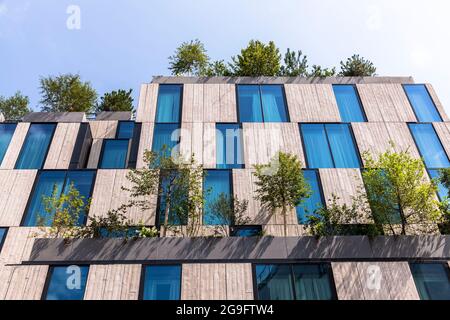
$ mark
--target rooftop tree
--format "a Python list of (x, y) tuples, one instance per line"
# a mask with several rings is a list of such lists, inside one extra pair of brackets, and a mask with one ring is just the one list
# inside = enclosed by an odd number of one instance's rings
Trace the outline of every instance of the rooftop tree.
[(284, 65), (281, 65), (279, 75), (282, 76), (292, 77), (299, 76), (306, 76), (307, 74), (308, 65), (307, 56), (303, 55), (302, 50), (296, 51), (292, 51), (288, 48), (285, 54), (284, 59)]
[(209, 65), (209, 58), (206, 52), (204, 45), (200, 40), (196, 39), (188, 42), (184, 42), (178, 47), (173, 55), (169, 57), (169, 69), (172, 73), (172, 75), (179, 76), (185, 75), (188, 76), (204, 76)]
[(348, 58), (345, 62), (341, 61), (340, 63), (341, 67), (341, 72), (340, 70), (339, 76), (376, 76), (376, 68), (372, 62), (364, 58), (359, 56), (358, 54), (354, 54), (352, 57)]
[(96, 109), (97, 112), (106, 111), (133, 111), (133, 106), (132, 89), (127, 91), (120, 89), (119, 90), (110, 92), (111, 93), (106, 93), (100, 98), (100, 102), (97, 104)]
[(90, 112), (93, 110), (97, 97), (97, 93), (91, 86), (89, 82), (82, 82), (78, 74), (66, 74), (54, 77), (41, 78), (40, 83), (41, 102), (42, 107), (41, 110), (47, 112)]
[(303, 199), (310, 196), (310, 187), (303, 174), (301, 167), (301, 162), (296, 156), (287, 153), (279, 152), (273, 158), (270, 164), (254, 165), (256, 171), (254, 173), (256, 179), (255, 183), (257, 187), (255, 199), (260, 200), (261, 204), (269, 209), (272, 215), (279, 209), (283, 217), (284, 231), (284, 235), (287, 236), (287, 218), (288, 210), (293, 209), (301, 203)]
[(23, 95), (18, 91), (12, 96), (7, 98), (0, 95), (0, 114), (1, 112), (6, 120), (14, 121), (19, 120), (28, 113), (31, 111), (28, 106), (29, 102), (29, 98)]

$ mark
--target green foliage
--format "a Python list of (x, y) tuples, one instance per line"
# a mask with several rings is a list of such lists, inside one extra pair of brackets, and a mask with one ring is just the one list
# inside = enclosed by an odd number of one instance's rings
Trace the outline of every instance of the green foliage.
[(0, 95), (0, 114), (1, 112), (6, 120), (15, 121), (19, 120), (28, 113), (31, 111), (28, 106), (29, 102), (29, 98), (27, 96), (23, 96), (18, 90), (12, 97), (6, 98)]
[[(167, 230), (171, 230), (175, 233), (180, 233), (184, 236), (196, 236), (200, 230), (201, 222), (201, 212), (204, 202), (202, 187), (203, 175), (203, 170), (202, 166), (196, 164), (193, 155), (186, 162), (178, 156), (170, 156), (164, 147), (160, 152), (144, 151), (144, 160), (147, 167), (143, 169), (133, 170), (127, 175), (127, 179), (131, 182), (131, 188), (122, 188), (130, 193), (132, 199), (129, 205), (133, 205), (145, 210), (151, 207), (150, 197), (156, 195), (164, 197), (164, 220), (161, 225), (162, 227), (162, 236), (166, 235)], [(180, 228), (177, 221), (187, 226), (184, 228)]]
[(95, 104), (97, 97), (97, 93), (91, 86), (89, 82), (81, 82), (79, 74), (66, 74), (54, 77), (41, 78), (40, 83), (41, 102), (42, 106), (41, 110), (47, 112), (91, 112)]
[(158, 237), (159, 233), (158, 229), (155, 227), (154, 226), (152, 227), (141, 226), (138, 231), (138, 233), (137, 237), (140, 238), (149, 238)]
[(251, 40), (246, 48), (242, 49), (240, 54), (235, 57), (232, 57), (232, 62), (230, 65), (234, 76), (249, 76), (253, 77), (264, 76), (275, 76), (279, 74), (281, 65), (281, 54), (273, 41), (271, 41), (267, 44), (257, 40)]
[(256, 170), (254, 174), (257, 179), (255, 183), (257, 187), (255, 199), (260, 200), (262, 205), (266, 207), (274, 214), (277, 209), (281, 209), (284, 223), (284, 234), (287, 235), (287, 212), (289, 208), (294, 208), (302, 202), (304, 198), (309, 197), (311, 192), (309, 185), (304, 177), (301, 167), (301, 161), (294, 155), (278, 152), (269, 164), (259, 165), (254, 166)]
[(96, 112), (107, 111), (133, 111), (133, 99), (131, 95), (132, 93), (132, 88), (128, 91), (120, 89), (119, 90), (110, 92), (111, 93), (106, 93), (101, 97), (100, 101), (97, 105)]
[(62, 238), (72, 238), (77, 231), (80, 214), (89, 210), (90, 200), (81, 195), (72, 183), (69, 188), (68, 192), (62, 193), (61, 192), (56, 184), (54, 187), (51, 196), (43, 196), (44, 213), (38, 213), (37, 225), (41, 227), (50, 226), (46, 231), (46, 232), (49, 237)]
[(440, 222), (440, 230), (441, 234), (450, 234), (450, 168), (445, 168), (440, 170), (439, 178), (437, 179), (436, 183), (441, 183), (448, 191), (449, 189), (447, 196), (441, 201), (440, 206), (442, 214), (442, 218)]
[(220, 60), (216, 61), (212, 62), (214, 63), (210, 63), (204, 75), (210, 77), (215, 76), (230, 76), (233, 74), (232, 73), (228, 66), (224, 61), (225, 60)]
[(189, 42), (183, 42), (176, 50), (173, 56), (169, 56), (169, 70), (171, 70), (172, 74), (178, 76), (182, 75), (193, 76), (203, 76), (208, 66), (209, 58), (206, 53), (206, 50), (202, 42), (197, 39)]
[(336, 68), (334, 67), (330, 69), (331, 68), (323, 68), (322, 66), (318, 65), (313, 65), (312, 68), (312, 70), (307, 73), (307, 76), (310, 77), (318, 77), (322, 78), (335, 76), (336, 74)]
[(282, 76), (287, 76), (291, 77), (300, 76), (306, 76), (307, 74), (308, 65), (307, 56), (303, 55), (302, 51), (300, 50), (296, 52), (292, 51), (288, 48), (285, 54), (284, 59), (284, 65), (281, 65), (279, 75)]
[(439, 208), (439, 204), (435, 197), (437, 189), (435, 181), (428, 182), (425, 178), (425, 168), (422, 160), (413, 158), (408, 151), (404, 151), (397, 153), (389, 150), (379, 155), (375, 160), (367, 151), (363, 155), (365, 162), (365, 169), (362, 173), (365, 186), (373, 217), (376, 224), (388, 226), (390, 231), (393, 235), (399, 234), (395, 226), (401, 224), (400, 234), (406, 234), (406, 229), (408, 225), (414, 224), (415, 231), (422, 233), (427, 233), (431, 223), (437, 222), (441, 216)]
[(238, 198), (221, 193), (213, 203), (209, 204), (209, 213), (222, 223), (216, 226), (215, 231), (215, 235), (220, 236), (230, 236), (229, 227), (231, 226), (244, 225), (250, 223), (250, 218), (245, 215), (248, 207), (248, 200), (239, 200)]
[(345, 63), (342, 60), (340, 63), (341, 67), (340, 76), (376, 76), (376, 68), (371, 61), (365, 59), (357, 54), (354, 54), (353, 56), (347, 59)]
[(373, 236), (382, 234), (382, 230), (376, 224), (370, 224), (362, 225), (356, 223), (364, 220), (370, 211), (367, 210), (366, 199), (361, 193), (356, 197), (353, 198), (352, 205), (342, 204), (339, 203), (339, 198), (333, 194), (328, 205), (320, 208), (312, 214), (307, 216), (311, 233), (316, 236), (332, 236), (355, 235), (364, 235)]

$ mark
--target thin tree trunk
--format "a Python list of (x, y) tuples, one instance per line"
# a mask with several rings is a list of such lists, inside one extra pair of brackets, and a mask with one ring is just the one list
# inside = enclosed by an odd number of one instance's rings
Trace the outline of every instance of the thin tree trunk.
[(162, 236), (165, 237), (166, 235), (167, 228), (169, 219), (170, 205), (170, 198), (166, 201), (166, 205), (164, 215), (164, 227)]
[(287, 216), (287, 210), (286, 205), (283, 205), (282, 210), (283, 219), (284, 229), (284, 237), (287, 237), (287, 219), (286, 214)]

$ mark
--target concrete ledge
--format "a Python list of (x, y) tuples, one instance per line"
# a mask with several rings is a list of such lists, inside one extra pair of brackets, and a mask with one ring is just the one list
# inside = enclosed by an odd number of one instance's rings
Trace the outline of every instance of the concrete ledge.
[(112, 111), (103, 111), (96, 115), (96, 117), (94, 121), (97, 120), (106, 120), (113, 121), (115, 120), (120, 121), (124, 121), (131, 120), (132, 114), (132, 112), (124, 111), (110, 112)]
[(419, 259), (450, 260), (450, 236), (428, 236), (376, 237), (371, 239), (364, 236), (344, 236), (340, 237), (324, 237), (319, 239), (314, 237), (263, 237), (241, 238), (237, 237), (223, 238), (149, 238), (125, 241), (121, 239), (80, 239), (72, 240), (66, 243), (61, 239), (35, 239), (30, 260), (23, 263), (42, 264), (75, 263), (104, 263), (113, 262), (132, 263), (150, 261), (180, 261), (184, 262), (215, 261), (287, 260), (325, 260), (329, 261), (350, 260), (412, 260)]
[(316, 77), (309, 78), (305, 77), (184, 77), (162, 76), (154, 76), (152, 82), (153, 83), (168, 84), (200, 84), (204, 83), (211, 84), (359, 84), (382, 83), (392, 83), (413, 84), (414, 82), (413, 77), (328, 77), (324, 78)]
[(86, 117), (84, 112), (33, 112), (24, 116), (22, 119), (23, 122), (67, 122), (82, 122), (86, 121)]

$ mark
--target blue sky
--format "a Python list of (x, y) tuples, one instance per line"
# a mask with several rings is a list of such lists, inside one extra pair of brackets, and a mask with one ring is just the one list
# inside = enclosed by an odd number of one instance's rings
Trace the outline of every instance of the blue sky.
[[(220, 1), (206, 0), (69, 0), (0, 0), (0, 95), (8, 96), (19, 90), (30, 97), (32, 107), (38, 111), (39, 91), (39, 77), (71, 72), (80, 74), (83, 80), (89, 80), (99, 93), (121, 88), (132, 88), (137, 98), (140, 83), (150, 82), (152, 75), (169, 75), (167, 58), (181, 42), (197, 38), (204, 42), (212, 59), (227, 59), (238, 52), (251, 39), (274, 40), (283, 53), (287, 47), (301, 50), (308, 55), (309, 62), (328, 66), (339, 65), (339, 61), (355, 53), (359, 53), (373, 61), (378, 68), (377, 73), (383, 75), (413, 76), (417, 82), (429, 82), (433, 84), (447, 111), (450, 115), (450, 68), (449, 64), (450, 34), (450, 1), (446, 0), (389, 0), (364, 1), (350, 0), (224, 0)], [(80, 7), (81, 21), (80, 29), (70, 30), (66, 24), (69, 15), (66, 11), (71, 4)]]

